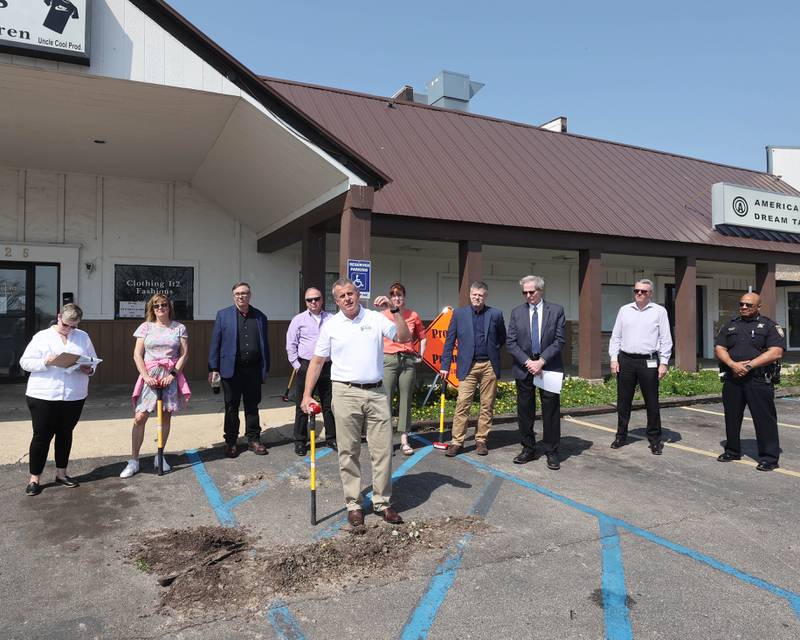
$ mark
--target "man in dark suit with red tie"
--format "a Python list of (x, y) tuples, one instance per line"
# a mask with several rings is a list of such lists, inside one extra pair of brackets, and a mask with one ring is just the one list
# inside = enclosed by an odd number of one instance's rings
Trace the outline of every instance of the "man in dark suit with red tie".
[[(541, 277), (530, 275), (519, 280), (526, 302), (512, 310), (508, 328), (506, 348), (513, 358), (512, 369), (516, 383), (518, 424), (521, 436), (522, 450), (512, 461), (517, 464), (524, 464), (539, 457), (536, 452), (534, 429), (536, 402), (536, 389), (533, 378), (544, 370), (563, 372), (561, 352), (565, 343), (565, 317), (563, 307), (543, 300), (544, 281)], [(540, 389), (543, 430), (543, 447), (549, 469), (556, 470), (560, 468), (558, 449), (560, 438), (560, 394)]]

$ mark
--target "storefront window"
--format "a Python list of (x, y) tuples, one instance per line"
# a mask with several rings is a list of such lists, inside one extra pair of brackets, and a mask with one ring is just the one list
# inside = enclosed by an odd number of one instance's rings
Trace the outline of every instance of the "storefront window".
[(788, 294), (788, 308), (789, 348), (800, 348), (800, 292), (789, 291)]
[(193, 320), (194, 267), (177, 266), (129, 265), (117, 264), (114, 268), (115, 276), (115, 318), (144, 318), (146, 302), (156, 293), (163, 293), (169, 296), (174, 306), (176, 320)]
[(622, 285), (602, 285), (601, 302), (602, 300), (602, 331), (610, 333), (613, 329), (619, 309), (623, 305), (633, 302), (633, 297), (632, 286)]

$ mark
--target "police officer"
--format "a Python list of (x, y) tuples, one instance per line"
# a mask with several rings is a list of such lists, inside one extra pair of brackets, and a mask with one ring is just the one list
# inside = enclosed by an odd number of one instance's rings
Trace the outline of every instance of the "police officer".
[(715, 341), (715, 354), (720, 363), (724, 378), (722, 395), (724, 407), (727, 439), (724, 452), (718, 457), (718, 461), (725, 462), (741, 459), (740, 433), (745, 404), (749, 409), (755, 426), (759, 460), (757, 471), (771, 471), (777, 468), (780, 450), (776, 410), (774, 400), (773, 376), (779, 367), (778, 360), (782, 357), (785, 346), (784, 331), (776, 322), (760, 314), (760, 295), (746, 292), (739, 300), (739, 315), (721, 327)]

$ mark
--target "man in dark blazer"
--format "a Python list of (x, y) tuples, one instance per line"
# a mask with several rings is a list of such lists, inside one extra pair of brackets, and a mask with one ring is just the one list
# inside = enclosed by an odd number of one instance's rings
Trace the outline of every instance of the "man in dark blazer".
[(498, 380), (500, 373), (500, 350), (506, 339), (506, 330), (501, 310), (484, 305), (489, 287), (479, 280), (470, 286), (470, 304), (453, 311), (442, 355), (441, 373), (445, 377), (449, 371), (454, 349), (457, 345), (456, 375), (459, 380), (458, 395), (452, 430), (452, 441), (445, 453), (449, 458), (462, 452), (470, 410), (476, 387), (480, 389), (480, 411), (476, 433), (476, 454), (488, 455), (487, 440), (491, 427)]
[(239, 401), (244, 400), (245, 430), (249, 450), (258, 455), (267, 455), (267, 449), (260, 439), (261, 431), (258, 408), (261, 398), (261, 388), (269, 369), (270, 357), (267, 336), (267, 318), (261, 311), (250, 305), (251, 289), (247, 283), (239, 282), (232, 287), (234, 304), (217, 312), (209, 349), (208, 369), (210, 383), (217, 372), (220, 376), (225, 402), (224, 435), (226, 456), (232, 458), (238, 456), (237, 443), (239, 432)]
[[(523, 451), (512, 460), (517, 464), (523, 464), (536, 459), (534, 427), (536, 403), (536, 389), (532, 378), (543, 370), (564, 372), (561, 352), (565, 343), (565, 317), (563, 307), (543, 300), (544, 281), (541, 277), (530, 275), (519, 280), (526, 303), (512, 309), (508, 330), (507, 349), (513, 359), (512, 369), (517, 388), (517, 413)], [(540, 389), (543, 430), (543, 446), (549, 470), (558, 470), (560, 466), (557, 452), (560, 439), (560, 394)]]

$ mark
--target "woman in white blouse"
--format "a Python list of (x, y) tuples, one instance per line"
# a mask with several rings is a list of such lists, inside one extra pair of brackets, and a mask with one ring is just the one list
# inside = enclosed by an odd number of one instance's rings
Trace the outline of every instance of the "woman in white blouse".
[(26, 400), (31, 413), (33, 430), (29, 456), (30, 481), (26, 488), (26, 494), (32, 497), (42, 492), (40, 477), (45, 466), (51, 442), (55, 436), (56, 483), (71, 488), (79, 487), (79, 483), (66, 474), (72, 442), (72, 432), (80, 417), (88, 390), (88, 378), (94, 371), (94, 366), (85, 364), (72, 371), (67, 368), (50, 364), (63, 352), (96, 358), (96, 353), (88, 334), (76, 328), (82, 318), (82, 310), (76, 304), (65, 304), (54, 326), (36, 333), (20, 359), (21, 367), (30, 373), (27, 385)]

